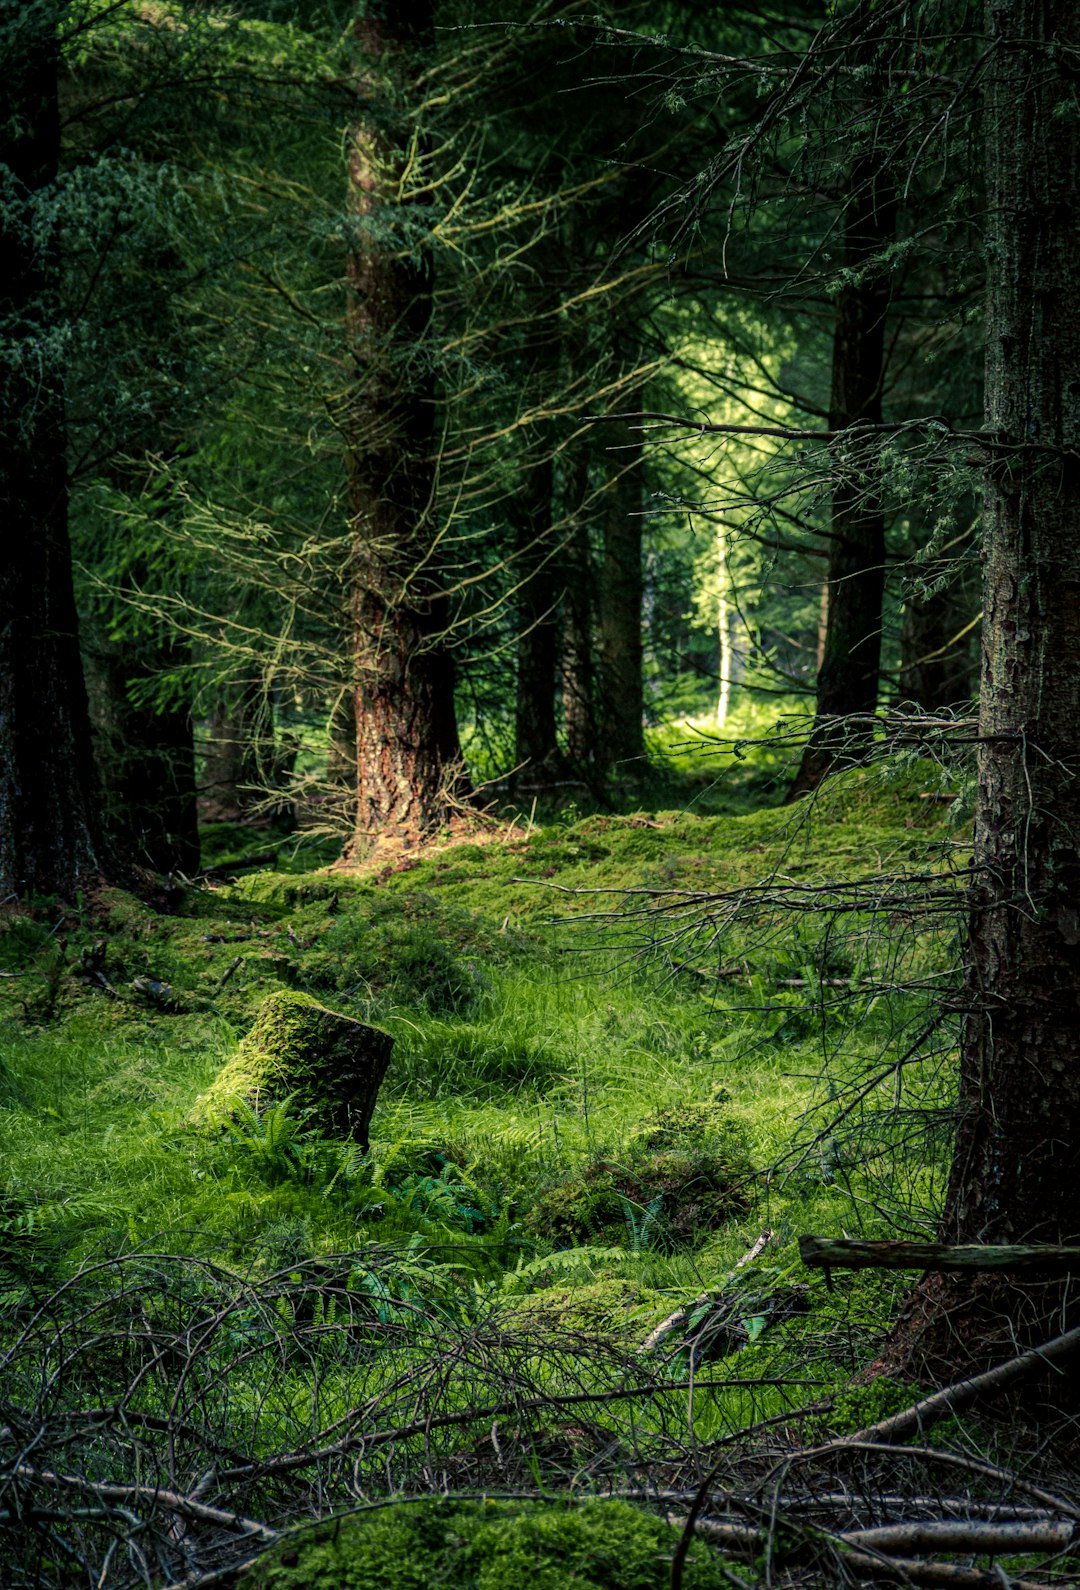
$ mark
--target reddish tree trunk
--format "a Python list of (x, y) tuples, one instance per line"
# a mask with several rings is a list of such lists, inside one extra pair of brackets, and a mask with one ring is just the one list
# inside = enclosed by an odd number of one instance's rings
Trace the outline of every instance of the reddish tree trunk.
[(352, 547), (351, 581), (356, 703), (357, 809), (353, 858), (381, 837), (419, 837), (448, 819), (460, 789), (460, 752), (454, 710), (452, 657), (447, 643), (448, 606), (438, 578), (438, 538), (435, 520), (435, 395), (427, 338), (432, 306), (430, 257), (417, 233), (422, 220), (399, 195), (410, 129), (403, 107), (411, 66), (433, 38), (432, 0), (402, 1), (365, 12), (354, 31), (369, 64), (359, 84), (368, 113), (350, 135), (349, 202), (353, 231), (348, 266), (348, 332), (353, 384), (335, 411), (345, 440)]
[(101, 877), (104, 858), (86, 692), (80, 660), (68, 524), (63, 372), (56, 364), (55, 336), (60, 312), (58, 247), (55, 232), (42, 239), (39, 227), (47, 222), (47, 208), (34, 202), (55, 180), (59, 164), (58, 63), (57, 25), (61, 7), (31, 9), (12, 54), (5, 64), (6, 93), (0, 161), (11, 173), (12, 187), (0, 209), (0, 316), (19, 343), (20, 358), (5, 361), (0, 390), (0, 492), (5, 504), (4, 549), (0, 561), (0, 898), (45, 892), (69, 898)]
[[(1075, 1242), (1080, 1236), (1080, 781), (1076, 773), (1080, 719), (1080, 145), (1071, 54), (1080, 44), (1080, 25), (1074, 0), (992, 0), (986, 23), (994, 42), (985, 112), (988, 179), (987, 427), (995, 436), (986, 487), (981, 711), (966, 1017), (963, 1033), (955, 1151), (941, 1234), (946, 1243)], [(909, 1373), (954, 1374), (1075, 1323), (1074, 1291), (1052, 1281), (1020, 1289), (990, 1277), (935, 1277), (917, 1286), (891, 1343), (887, 1361)]]

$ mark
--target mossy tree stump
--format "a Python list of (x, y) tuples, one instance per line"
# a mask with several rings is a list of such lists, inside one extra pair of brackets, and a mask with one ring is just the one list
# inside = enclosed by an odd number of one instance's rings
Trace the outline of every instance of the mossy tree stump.
[(386, 1032), (325, 1008), (304, 994), (283, 990), (271, 994), (263, 1003), (254, 1024), (210, 1089), (200, 1098), (195, 1107), (195, 1119), (206, 1124), (227, 1118), (240, 1102), (257, 1111), (292, 1096), (300, 1108), (310, 1111), (315, 1125), (329, 1136), (350, 1137), (366, 1149), (370, 1122), (381, 1083), (389, 1063), (393, 1040)]

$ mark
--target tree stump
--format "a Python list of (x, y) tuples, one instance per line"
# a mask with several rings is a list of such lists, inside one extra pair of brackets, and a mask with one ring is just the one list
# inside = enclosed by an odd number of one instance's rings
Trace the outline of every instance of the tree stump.
[(259, 1112), (292, 1096), (300, 1108), (310, 1110), (314, 1124), (328, 1136), (349, 1137), (365, 1148), (378, 1091), (389, 1062), (393, 1040), (387, 1033), (330, 1010), (305, 995), (283, 990), (271, 994), (263, 1003), (254, 1024), (210, 1089), (196, 1102), (195, 1121), (208, 1124), (227, 1118), (240, 1103)]

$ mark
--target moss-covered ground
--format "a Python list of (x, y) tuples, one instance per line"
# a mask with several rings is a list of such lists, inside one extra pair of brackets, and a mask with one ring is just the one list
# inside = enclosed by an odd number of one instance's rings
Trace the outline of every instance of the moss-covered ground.
[[(898, 773), (869, 769), (844, 775), (815, 804), (706, 815), (682, 807), (508, 819), (422, 853), (393, 855), (361, 875), (320, 868), (225, 872), (160, 909), (115, 890), (66, 910), (47, 900), (6, 914), (0, 924), (0, 1321), (16, 1335), (49, 1291), (115, 1257), (174, 1253), (248, 1289), (291, 1273), (290, 1309), (298, 1316), (297, 1283), (351, 1254), (350, 1286), (455, 1321), (498, 1319), (532, 1355), (553, 1329), (593, 1344), (577, 1367), (635, 1353), (657, 1324), (685, 1305), (682, 1327), (663, 1339), (661, 1370), (674, 1384), (710, 1369), (691, 1416), (701, 1437), (831, 1395), (871, 1356), (902, 1283), (865, 1276), (827, 1286), (797, 1264), (799, 1233), (926, 1231), (939, 1194), (953, 1032), (936, 1014), (936, 997), (954, 975), (956, 918), (945, 897), (964, 861), (963, 834), (936, 769), (917, 763)], [(396, 1047), (373, 1119), (371, 1151), (322, 1135), (297, 1098), (266, 1098), (210, 1119), (198, 1105), (230, 1063), (268, 993), (285, 988), (392, 1033)], [(341, 1357), (322, 1369), (321, 1395), (347, 1403)], [(217, 831), (216, 853), (256, 848), (249, 833)], [(228, 1419), (253, 1417), (235, 1387)], [(465, 1423), (461, 1450), (472, 1454), (478, 1436)], [(769, 1231), (752, 1264), (738, 1262)]]

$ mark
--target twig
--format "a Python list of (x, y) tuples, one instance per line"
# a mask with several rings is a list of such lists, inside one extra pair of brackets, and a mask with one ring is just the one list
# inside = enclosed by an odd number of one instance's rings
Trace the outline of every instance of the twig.
[(242, 957), (238, 954), (230, 964), (221, 977), (214, 990), (215, 995), (221, 992), (221, 991), (242, 963)]
[[(820, 1555), (823, 1547), (831, 1542), (843, 1548), (839, 1560), (845, 1568), (858, 1576), (923, 1586), (955, 1587), (960, 1590), (1001, 1590), (1002, 1580), (997, 1572), (906, 1558), (890, 1558), (875, 1551), (855, 1548), (854, 1535), (827, 1536), (811, 1531), (804, 1540), (786, 1544), (776, 1555), (785, 1559)], [(767, 1543), (767, 1528), (730, 1523), (706, 1518), (671, 1520), (676, 1526), (680, 1523), (731, 1552), (751, 1557), (757, 1557)], [(1053, 1590), (1048, 1584), (1010, 1577), (1007, 1582), (1011, 1590)], [(680, 1580), (672, 1579), (673, 1590), (679, 1590)]]

